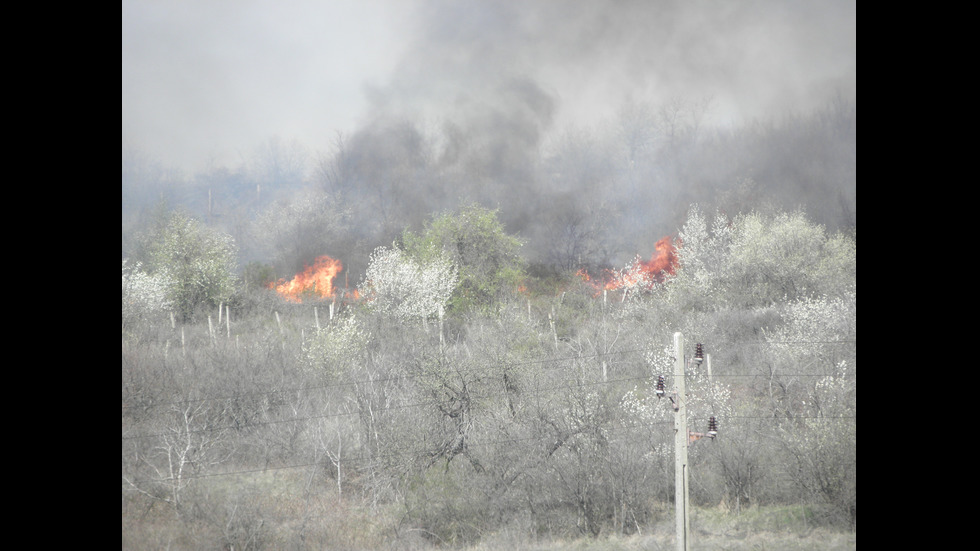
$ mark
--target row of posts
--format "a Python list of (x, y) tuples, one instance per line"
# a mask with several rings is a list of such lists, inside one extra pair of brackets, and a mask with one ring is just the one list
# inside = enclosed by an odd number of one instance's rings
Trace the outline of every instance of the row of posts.
[[(230, 307), (222, 304), (219, 307), (217, 326), (220, 327), (223, 317), (225, 322), (227, 339), (231, 337), (230, 324)], [(438, 306), (438, 317), (440, 346), (445, 344), (443, 329), (444, 325), (444, 309), (442, 305)], [(208, 315), (208, 323), (209, 335), (212, 345), (216, 342), (215, 328), (212, 319), (211, 315)], [(321, 329), (318, 311), (316, 306), (314, 306), (314, 312), (315, 326), (317, 330)], [(184, 328), (181, 326), (181, 345), (182, 351), (186, 356)], [(335, 302), (329, 303), (329, 320), (332, 321), (334, 317), (335, 307)], [(276, 311), (275, 316), (281, 336), (283, 332), (282, 323), (278, 311)], [(170, 318), (172, 329), (176, 330), (176, 320), (173, 312), (170, 312)]]

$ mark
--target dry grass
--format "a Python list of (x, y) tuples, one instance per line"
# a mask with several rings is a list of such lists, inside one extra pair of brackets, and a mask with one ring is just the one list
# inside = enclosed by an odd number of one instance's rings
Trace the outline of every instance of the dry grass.
[[(324, 476), (310, 482), (307, 471), (272, 470), (258, 473), (213, 477), (197, 488), (189, 488), (185, 497), (186, 507), (179, 519), (171, 506), (124, 490), (122, 506), (122, 550), (164, 549), (177, 550), (217, 549), (316, 549), (422, 551), (453, 548), (439, 545), (438, 538), (422, 529), (399, 523), (398, 509), (382, 506), (372, 507), (350, 495), (340, 495), (334, 481)], [(736, 514), (716, 508), (694, 510), (691, 521), (691, 550), (764, 551), (848, 551), (856, 549), (856, 534), (834, 531), (814, 525), (808, 510), (801, 507), (751, 507)], [(632, 536), (604, 535), (597, 538), (564, 539), (557, 537), (535, 539), (530, 523), (507, 525), (469, 545), (456, 548), (465, 551), (638, 551), (671, 550), (675, 548), (673, 515), (665, 509), (652, 525), (641, 527), (641, 533)]]
[[(849, 551), (856, 549), (856, 534), (846, 534), (820, 530), (814, 530), (807, 534), (778, 533), (764, 532), (726, 535), (722, 534), (699, 534), (691, 536), (690, 547), (693, 551), (707, 550), (718, 551)], [(650, 535), (616, 536), (595, 539), (557, 540), (544, 542), (498, 541), (488, 541), (464, 549), (467, 551), (664, 551), (675, 550), (675, 538), (673, 533), (658, 532)]]
[[(397, 526), (397, 518), (389, 511), (358, 506), (335, 495), (322, 495), (301, 500), (294, 496), (264, 496), (254, 503), (243, 530), (232, 530), (226, 501), (211, 504), (219, 513), (211, 512), (225, 524), (199, 517), (177, 520), (172, 510), (158, 503), (147, 508), (148, 503), (135, 499), (123, 500), (122, 550), (160, 549), (228, 549), (233, 544), (235, 549), (316, 549), (426, 551), (453, 548), (434, 544), (434, 539), (423, 530)], [(776, 531), (754, 529), (751, 523), (739, 523), (732, 519), (714, 518), (715, 525), (709, 529), (692, 527), (691, 549), (721, 551), (850, 551), (856, 549), (856, 533), (843, 533), (822, 528)], [(520, 527), (507, 528), (486, 536), (478, 543), (456, 548), (465, 551), (669, 551), (676, 548), (672, 522), (664, 521), (641, 534), (629, 536), (614, 535), (591, 538), (536, 540)]]
[(358, 501), (339, 494), (335, 485), (328, 480), (315, 481), (311, 488), (306, 473), (279, 470), (212, 478), (199, 487), (186, 489), (184, 498), (185, 506), (179, 518), (169, 505), (132, 492), (123, 492), (122, 515), (122, 550), (163, 549), (177, 550), (188, 549), (385, 549), (390, 538), (389, 528), (393, 522), (384, 509), (366, 507)]

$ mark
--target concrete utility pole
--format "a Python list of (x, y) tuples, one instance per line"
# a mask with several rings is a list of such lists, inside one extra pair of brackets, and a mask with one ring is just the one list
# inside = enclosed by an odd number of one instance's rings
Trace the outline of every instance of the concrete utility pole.
[(689, 551), (688, 536), (689, 532), (688, 507), (689, 499), (688, 476), (688, 450), (689, 438), (686, 414), (685, 366), (684, 355), (684, 339), (682, 333), (676, 332), (674, 336), (674, 385), (676, 389), (676, 397), (674, 402), (675, 418), (675, 509), (676, 547), (677, 551)]

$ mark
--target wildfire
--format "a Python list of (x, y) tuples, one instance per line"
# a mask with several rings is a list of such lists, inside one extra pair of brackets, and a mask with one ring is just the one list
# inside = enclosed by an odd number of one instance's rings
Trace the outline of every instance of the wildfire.
[(661, 283), (667, 275), (675, 275), (678, 262), (677, 248), (672, 237), (666, 236), (658, 241), (655, 245), (655, 251), (651, 258), (648, 262), (639, 261), (639, 269), (650, 277), (654, 281)]
[(667, 276), (675, 274), (678, 264), (677, 248), (672, 237), (666, 236), (658, 241), (655, 245), (655, 251), (648, 262), (637, 257), (635, 261), (621, 271), (607, 270), (603, 272), (602, 282), (592, 282), (588, 273), (583, 269), (576, 273), (587, 282), (591, 283), (599, 290), (613, 290), (651, 287), (656, 283), (662, 283)]
[(343, 267), (340, 261), (325, 255), (317, 258), (312, 266), (307, 265), (303, 271), (297, 274), (288, 282), (283, 279), (269, 284), (269, 288), (273, 288), (285, 299), (294, 302), (301, 303), (304, 296), (316, 296), (320, 298), (329, 298), (334, 297), (333, 279), (341, 271)]

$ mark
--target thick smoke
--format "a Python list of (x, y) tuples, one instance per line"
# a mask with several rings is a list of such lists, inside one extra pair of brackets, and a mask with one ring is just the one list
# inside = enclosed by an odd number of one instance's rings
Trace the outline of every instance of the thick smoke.
[[(346, 9), (325, 14), (317, 2), (275, 3), (251, 0), (225, 14), (212, 6), (185, 27), (177, 45), (133, 39), (152, 20), (191, 21), (195, 7), (178, 3), (166, 13), (124, 8), (124, 132), (152, 120), (156, 134), (195, 138), (195, 128), (169, 130), (145, 109), (127, 117), (127, 85), (184, 60), (179, 78), (160, 82), (150, 98), (175, 104), (193, 90), (212, 91), (206, 103), (183, 102), (213, 129), (234, 123), (240, 136), (256, 130), (255, 144), (290, 127), (277, 121), (303, 109), (315, 121), (323, 104), (345, 101), (346, 95), (319, 72), (337, 74), (317, 56), (324, 47), (350, 53), (345, 68), (392, 51), (384, 76), (362, 85), (365, 108), (357, 110), (355, 126), (339, 130), (327, 122), (307, 146), (322, 153), (313, 181), (345, 211), (351, 249), (389, 244), (404, 228), (416, 229), (433, 213), (473, 202), (497, 209), (508, 230), (527, 240), (526, 253), (533, 261), (559, 267), (621, 265), (637, 255), (648, 259), (658, 239), (677, 230), (692, 202), (731, 213), (771, 205), (782, 208), (802, 207), (831, 229), (855, 225), (856, 147), (856, 6), (852, 0), (818, 2), (752, 1), (546, 0), (542, 1), (424, 0), (369, 2), (363, 12), (388, 21), (386, 35), (356, 36), (343, 30), (362, 28)], [(242, 55), (248, 69), (242, 77), (222, 62)], [(269, 73), (261, 72), (271, 58), (280, 59)], [(287, 113), (266, 108), (293, 103)], [(275, 191), (261, 184), (263, 201)], [(213, 34), (217, 28), (234, 30), (234, 35)], [(258, 191), (259, 185), (242, 183), (239, 188)], [(260, 93), (257, 102), (247, 98), (251, 89)], [(164, 121), (181, 119), (162, 112)]]
[[(767, 1), (730, 3), (621, 1), (491, 2), (472, 0), (423, 2), (411, 43), (386, 85), (371, 88), (364, 126), (353, 134), (352, 144), (371, 176), (362, 180), (368, 190), (384, 185), (393, 203), (418, 209), (392, 218), (388, 205), (377, 205), (388, 224), (419, 224), (418, 215), (472, 200), (499, 209), (510, 230), (523, 235), (537, 258), (555, 264), (623, 262), (633, 254), (649, 255), (658, 237), (675, 230), (690, 202), (713, 203), (721, 191), (760, 175), (731, 165), (712, 168), (706, 141), (718, 129), (742, 128), (812, 113), (835, 98), (850, 103), (855, 100), (855, 16), (853, 2), (793, 3)], [(795, 190), (802, 204), (807, 194)]]
[[(547, 110), (564, 124), (590, 125), (612, 117), (625, 101), (646, 101), (657, 105), (678, 97), (712, 96), (717, 103), (719, 121), (743, 124), (754, 118), (816, 108), (841, 91), (852, 101), (855, 90), (856, 7), (852, 1), (806, 3), (776, 1), (722, 2), (594, 1), (494, 2), (473, 0), (425, 2), (410, 46), (384, 89), (374, 89), (372, 113), (430, 115), (453, 118), (485, 109), (516, 113), (529, 106), (524, 102), (510, 103), (499, 90), (514, 81), (552, 98)], [(545, 107), (535, 102), (534, 114)]]

